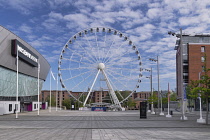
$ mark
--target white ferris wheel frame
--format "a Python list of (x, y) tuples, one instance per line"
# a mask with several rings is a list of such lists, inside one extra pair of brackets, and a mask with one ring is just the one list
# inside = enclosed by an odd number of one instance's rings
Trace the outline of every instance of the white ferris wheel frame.
[[(139, 88), (139, 83), (141, 83), (142, 71), (143, 70), (141, 67), (142, 63), (141, 60), (141, 56), (135, 44), (126, 36), (117, 30), (112, 28), (100, 27), (93, 27), (95, 28), (91, 28), (83, 30), (77, 33), (70, 38), (64, 46), (61, 52), (58, 62), (58, 75), (60, 79), (60, 82), (62, 86), (62, 88), (66, 89), (69, 94), (72, 97), (76, 100), (81, 103), (83, 103), (83, 106), (86, 106), (87, 101), (90, 95), (100, 72), (101, 72), (105, 79), (107, 87), (108, 87), (109, 93), (110, 94), (115, 106), (118, 108), (122, 108), (121, 105), (124, 101), (127, 101), (130, 96), (134, 93), (135, 93), (137, 88)], [(119, 35), (119, 37), (123, 37), (125, 41), (126, 41), (131, 45), (137, 56), (138, 63), (140, 67), (139, 72), (138, 79), (137, 83), (135, 87), (128, 96), (124, 98), (119, 92), (119, 95), (124, 99), (120, 101), (119, 101), (114, 90), (110, 80), (109, 79), (104, 69), (105, 66), (104, 63), (99, 63), (97, 68), (98, 70), (90, 89), (84, 102), (81, 101), (72, 94), (65, 85), (64, 81), (62, 77), (62, 72), (60, 71), (65, 69), (61, 69), (62, 59), (64, 59), (63, 56), (64, 52), (65, 54), (65, 49), (69, 48), (69, 44), (72, 44), (74, 40), (76, 40), (77, 37), (81, 37), (84, 34), (93, 33), (95, 30), (95, 33), (100, 31), (101, 30), (104, 32), (112, 33), (115, 35)], [(92, 56), (91, 60), (89, 60), (87, 61), (97, 60), (97, 63), (99, 59), (100, 61), (100, 55), (99, 58)], [(70, 60), (73, 61), (77, 62), (80, 64), (85, 62), (81, 62), (81, 60)], [(109, 57), (106, 61), (110, 61), (108, 59), (112, 59), (110, 58)], [(71, 51), (76, 54), (76, 53), (78, 52)], [(75, 77), (72, 77), (68, 79), (72, 79)], [(77, 54), (78, 55), (80, 56), (80, 54)], [(74, 68), (77, 69), (79, 68)]]

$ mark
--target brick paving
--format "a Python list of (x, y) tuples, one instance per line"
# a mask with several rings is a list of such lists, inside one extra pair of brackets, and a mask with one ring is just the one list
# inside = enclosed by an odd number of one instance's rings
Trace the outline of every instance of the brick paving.
[(153, 115), (148, 114), (147, 119), (139, 119), (139, 111), (111, 112), (100, 112), (82, 111), (78, 111), (58, 110), (57, 113), (54, 109), (50, 114), (48, 110), (41, 110), (39, 116), (37, 116), (37, 112), (27, 112), (18, 114), (18, 119), (15, 119), (15, 114), (6, 115), (0, 116), (0, 139), (5, 140), (63, 140), (133, 140), (146, 139), (150, 140), (161, 139), (169, 139), (198, 140), (196, 139), (209, 140), (210, 138), (210, 125), (199, 124), (195, 121), (199, 118), (198, 112), (189, 114), (187, 114), (189, 120), (185, 121), (180, 121), (180, 113), (175, 113), (172, 118), (166, 118), (165, 116)]

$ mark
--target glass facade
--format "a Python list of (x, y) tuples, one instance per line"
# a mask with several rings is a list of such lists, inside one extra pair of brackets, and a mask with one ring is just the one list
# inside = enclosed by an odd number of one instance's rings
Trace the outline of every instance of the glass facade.
[[(17, 85), (15, 84), (17, 83), (16, 78), (17, 78), (16, 75), (17, 75), (15, 71), (10, 70), (3, 67), (0, 67), (0, 96), (5, 96), (9, 97), (16, 96), (16, 89)], [(18, 93), (19, 95), (17, 96), (30, 96), (37, 95), (38, 85), (38, 79), (33, 77), (22, 74), (19, 73), (18, 76), (19, 79), (18, 84), (19, 88)], [(39, 82), (40, 88), (39, 86), (40, 91), (41, 91), (44, 80), (41, 80), (40, 78)]]

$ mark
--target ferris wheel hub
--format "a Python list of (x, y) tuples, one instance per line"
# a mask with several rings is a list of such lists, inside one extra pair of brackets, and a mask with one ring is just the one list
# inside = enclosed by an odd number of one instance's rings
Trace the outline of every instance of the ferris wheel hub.
[(98, 69), (103, 70), (105, 69), (105, 64), (103, 63), (99, 63), (98, 65)]

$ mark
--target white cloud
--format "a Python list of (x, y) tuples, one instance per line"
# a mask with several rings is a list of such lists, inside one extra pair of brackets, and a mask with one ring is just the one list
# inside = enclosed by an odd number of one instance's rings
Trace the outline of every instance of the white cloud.
[(71, 5), (72, 2), (73, 4), (73, 1), (71, 0), (47, 0), (48, 3), (51, 8), (54, 9), (58, 8), (67, 7)]
[(51, 12), (50, 11), (49, 16), (50, 18), (54, 18), (58, 20), (62, 20), (63, 18), (62, 14), (61, 13)]
[(3, 7), (8, 9), (12, 8), (10, 9), (15, 9), (22, 13), (23, 14), (27, 14), (25, 15), (31, 14), (31, 11), (35, 11), (35, 9), (38, 10), (39, 6), (42, 5), (42, 1), (40, 0), (30, 1), (32, 0), (0, 0), (1, 3)]
[[(134, 36), (138, 37), (139, 42), (140, 41), (150, 39), (153, 35), (155, 33), (153, 33), (156, 28), (154, 25), (150, 24), (146, 24), (140, 27), (134, 28), (125, 32), (128, 34), (130, 34)], [(134, 38), (136, 37), (131, 37)]]
[(25, 24), (22, 24), (19, 29), (21, 31), (27, 33), (32, 33), (32, 28), (29, 26)]
[(149, 8), (147, 15), (150, 19), (159, 18), (159, 15), (161, 15), (162, 11), (160, 8), (151, 8), (150, 10)]

